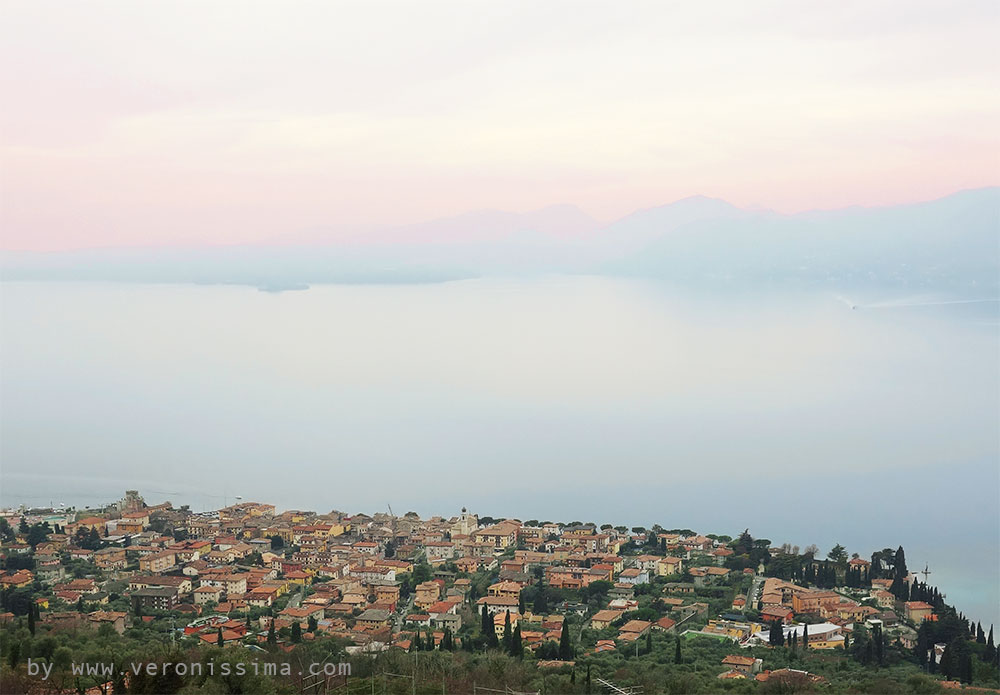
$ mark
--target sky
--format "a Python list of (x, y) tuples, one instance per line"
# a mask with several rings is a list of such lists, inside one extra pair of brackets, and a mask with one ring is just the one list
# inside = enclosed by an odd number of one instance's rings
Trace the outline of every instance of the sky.
[(2, 173), (0, 249), (55, 250), (97, 246), (261, 243), (321, 227), (334, 239), (359, 227), (421, 221), (481, 209), (525, 211), (560, 203), (576, 204), (601, 222), (698, 193), (783, 211), (913, 202), (999, 182), (1000, 65), (995, 48), (1000, 7), (996, 2), (686, 3), (640, 2), (166, 2), (42, 2), (0, 4), (0, 169)]

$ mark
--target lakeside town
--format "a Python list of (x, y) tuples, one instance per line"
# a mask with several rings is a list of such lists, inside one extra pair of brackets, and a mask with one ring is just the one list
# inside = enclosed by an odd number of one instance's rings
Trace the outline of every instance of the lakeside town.
[[(204, 684), (216, 676), (173, 673), (168, 680), (128, 671), (122, 661), (114, 674), (80, 671), (78, 661), (123, 660), (125, 653), (150, 662), (229, 659), (273, 666), (242, 675), (254, 679), (216, 692), (375, 692), (490, 692), (811, 692), (936, 692), (941, 689), (997, 689), (997, 652), (993, 629), (955, 611), (924, 571), (907, 566), (903, 548), (887, 548), (862, 556), (838, 545), (826, 551), (775, 544), (742, 531), (730, 537), (680, 528), (617, 526), (580, 521), (518, 520), (480, 516), (464, 509), (452, 517), (278, 510), (270, 503), (243, 501), (214, 511), (197, 513), (168, 503), (149, 505), (132, 489), (121, 500), (98, 509), (7, 509), (0, 511), (2, 692), (76, 693), (175, 692)], [(315, 673), (287, 666), (295, 660), (338, 666)], [(33, 663), (49, 666), (44, 679), (31, 670)]]

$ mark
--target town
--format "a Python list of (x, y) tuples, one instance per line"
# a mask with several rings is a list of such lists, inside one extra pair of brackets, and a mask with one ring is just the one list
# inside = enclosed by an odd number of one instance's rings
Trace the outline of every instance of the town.
[[(492, 518), (462, 510), (454, 516), (422, 519), (416, 514), (279, 511), (272, 504), (245, 501), (201, 514), (168, 502), (148, 506), (137, 491), (127, 491), (122, 500), (98, 509), (5, 509), (0, 516), (2, 547), (2, 692), (177, 692), (217, 677), (208, 672), (149, 675), (124, 666), (129, 659), (150, 662), (254, 663), (238, 684), (229, 679), (219, 692), (753, 692), (934, 692), (949, 688), (997, 688), (998, 656), (993, 632), (950, 607), (925, 572), (908, 568), (903, 548), (876, 550), (865, 558), (838, 545), (829, 550), (774, 545), (743, 530), (730, 537), (675, 528)], [(80, 668), (79, 663), (117, 663), (114, 673)], [(324, 664), (322, 669), (289, 668), (292, 662)]]

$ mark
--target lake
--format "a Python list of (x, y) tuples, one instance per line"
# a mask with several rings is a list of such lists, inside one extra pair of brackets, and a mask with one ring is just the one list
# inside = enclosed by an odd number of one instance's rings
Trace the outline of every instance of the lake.
[(301, 291), (265, 293), (250, 287), (81, 283), (3, 283), (0, 349), (0, 501), (4, 505), (60, 503), (97, 506), (137, 487), (151, 503), (166, 499), (198, 509), (217, 508), (239, 496), (293, 508), (377, 512), (455, 515), (463, 505), (482, 515), (684, 528), (735, 535), (745, 528), (776, 543), (818, 544), (824, 554), (837, 542), (867, 558), (874, 549), (903, 544), (911, 568), (930, 566), (931, 578), (961, 610), (985, 623), (999, 620), (1000, 337), (996, 302), (941, 304), (947, 298), (877, 295), (843, 298), (828, 292), (691, 293), (653, 282), (595, 277), (483, 279), (424, 285), (324, 285)]

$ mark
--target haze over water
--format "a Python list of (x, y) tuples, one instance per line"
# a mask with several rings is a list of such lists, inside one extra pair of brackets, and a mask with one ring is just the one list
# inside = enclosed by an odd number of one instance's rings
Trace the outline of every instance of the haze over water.
[(199, 509), (216, 508), (238, 495), (291, 508), (372, 513), (386, 509), (451, 516), (463, 505), (483, 515), (684, 527), (733, 535), (745, 528), (776, 543), (818, 544), (823, 554), (837, 541), (866, 558), (875, 549), (903, 544), (911, 569), (930, 564), (931, 578), (960, 609), (976, 619), (997, 621), (1000, 520), (997, 507), (1000, 389), (997, 303), (935, 305), (933, 297), (880, 296), (839, 298), (832, 293), (690, 293), (651, 281), (550, 275), (539, 279), (486, 279), (422, 285), (321, 285), (304, 292), (264, 293), (248, 287), (95, 283), (4, 283), (2, 293), (0, 400), (2, 504), (100, 504), (138, 487), (150, 503), (166, 499)]

